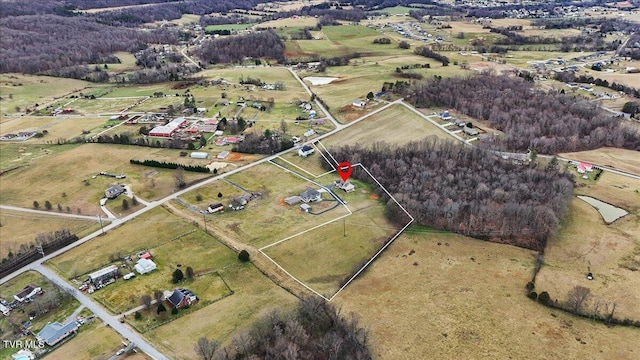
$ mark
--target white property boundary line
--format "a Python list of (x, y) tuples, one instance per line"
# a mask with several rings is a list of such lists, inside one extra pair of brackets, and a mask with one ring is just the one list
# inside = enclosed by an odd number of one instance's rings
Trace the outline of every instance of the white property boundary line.
[[(258, 249), (259, 252), (295, 281), (310, 291), (329, 302), (331, 301), (343, 290), (362, 272), (392, 243), (414, 222), (414, 218), (368, 170), (360, 163), (352, 164), (353, 168), (359, 166), (367, 173), (400, 208), (410, 219), (385, 245), (374, 254), (372, 258), (368, 261), (341, 287), (329, 298), (321, 294), (291, 274), (263, 251), (271, 247), (292, 239), (296, 237), (347, 217), (354, 213), (347, 207), (345, 203), (341, 202), (349, 213), (336, 218), (285, 238)], [(325, 186), (322, 185), (274, 162), (270, 161), (270, 163), (282, 169), (314, 184), (328, 191)], [(333, 158), (328, 150), (321, 144), (328, 154)]]

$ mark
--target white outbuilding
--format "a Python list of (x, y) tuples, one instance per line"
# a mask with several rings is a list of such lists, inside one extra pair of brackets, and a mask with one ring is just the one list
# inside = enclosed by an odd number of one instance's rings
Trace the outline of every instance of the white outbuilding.
[(207, 159), (209, 156), (209, 154), (205, 152), (191, 152), (190, 157), (196, 159)]
[(157, 267), (155, 263), (151, 260), (149, 259), (141, 258), (134, 267), (137, 272), (141, 274), (145, 274), (150, 272), (156, 269)]

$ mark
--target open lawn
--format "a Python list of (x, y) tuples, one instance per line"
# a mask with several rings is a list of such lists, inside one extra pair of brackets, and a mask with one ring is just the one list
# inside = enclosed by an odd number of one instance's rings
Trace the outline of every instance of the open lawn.
[[(229, 345), (231, 337), (238, 334), (259, 318), (265, 315), (273, 308), (284, 309), (292, 308), (297, 299), (292, 295), (281, 288), (250, 264), (232, 263), (219, 271), (233, 291), (233, 294), (198, 310), (181, 317), (169, 323), (145, 333), (144, 336), (170, 358), (175, 359), (193, 359), (197, 357), (194, 351), (194, 345), (199, 337), (204, 336), (221, 341), (225, 345)], [(148, 315), (143, 314), (143, 319)]]
[(315, 145), (317, 144), (311, 144), (315, 149), (314, 153), (305, 157), (300, 157), (297, 152), (290, 152), (279, 157), (274, 161), (279, 164), (310, 178), (314, 179), (327, 172), (327, 170), (322, 167), (323, 158), (319, 151), (320, 148), (323, 152), (324, 149)]
[(387, 222), (384, 215), (384, 203), (372, 200), (370, 187), (361, 182), (352, 180), (356, 187), (355, 191), (345, 194), (340, 190), (336, 190), (339, 196), (346, 201), (353, 214), (341, 220), (323, 226), (262, 250), (270, 257), (292, 275), (302, 282), (327, 298), (332, 297), (340, 287), (376, 253), (385, 243), (389, 239), (398, 232), (399, 227)]
[[(93, 176), (102, 171), (125, 174), (127, 178), (122, 182), (130, 185), (133, 192), (142, 200), (152, 200), (161, 198), (176, 190), (174, 170), (156, 168), (130, 164), (129, 160), (134, 158), (140, 160), (148, 159), (189, 164), (193, 163), (193, 159), (179, 158), (179, 150), (118, 145), (89, 144), (46, 147), (51, 151), (45, 152), (34, 147), (28, 151), (20, 152), (19, 144), (3, 144), (2, 149), (8, 148), (10, 153), (6, 160), (2, 157), (3, 168), (13, 163), (9, 159), (22, 159), (13, 166), (25, 164), (29, 165), (4, 174), (0, 185), (3, 203), (17, 206), (32, 207), (33, 200), (43, 204), (47, 199), (53, 204), (60, 203), (63, 207), (70, 206), (75, 213), (79, 207), (81, 213), (94, 215), (99, 212), (98, 202), (104, 195), (104, 191), (110, 184), (119, 181), (110, 177), (98, 176), (94, 180)], [(188, 183), (210, 176), (204, 173), (184, 172), (185, 180)], [(204, 165), (211, 160), (199, 160), (199, 164)], [(76, 164), (83, 164), (80, 169)], [(30, 152), (30, 156), (25, 155)]]
[[(228, 180), (247, 190), (263, 193), (261, 197), (251, 201), (242, 211), (233, 211), (228, 208), (224, 212), (208, 216), (211, 220), (210, 230), (216, 233), (220, 233), (220, 237), (230, 237), (240, 242), (254, 246), (258, 248), (339, 217), (349, 212), (341, 205), (332, 210), (316, 216), (303, 213), (296, 204), (291, 206), (284, 204), (284, 198), (301, 194), (308, 186), (318, 189), (319, 187), (279, 168), (272, 164), (267, 163), (256, 166), (239, 173), (229, 176)], [(193, 191), (207, 194), (207, 198), (218, 192), (223, 193), (223, 198), (209, 200), (213, 202), (221, 202), (227, 207), (234, 197), (245, 193), (239, 188), (230, 193), (223, 192), (228, 186), (216, 182)], [(322, 197), (327, 200), (316, 204), (318, 210), (331, 208), (338, 204), (334, 201), (330, 201), (331, 197), (325, 193)], [(323, 179), (324, 186), (336, 179), (335, 178)]]
[(434, 135), (441, 138), (452, 139), (450, 135), (405, 107), (401, 105), (395, 105), (364, 120), (353, 126), (327, 138), (323, 143), (327, 146), (339, 146), (351, 144), (357, 144), (370, 146), (377, 142), (385, 142), (398, 145), (403, 145), (411, 141), (416, 141), (421, 140), (428, 136)]
[[(71, 233), (75, 233), (80, 238), (89, 234), (99, 229), (98, 219), (92, 221), (81, 219), (50, 215), (45, 215), (16, 211), (2, 209), (0, 212), (0, 222), (2, 225), (0, 232), (1, 243), (0, 250), (0, 259), (5, 258), (9, 251), (16, 253), (23, 244), (27, 246), (35, 241), (36, 233), (47, 233), (63, 229), (69, 229)], [(53, 204), (55, 210), (51, 210), (57, 212), (56, 204)]]
[(570, 153), (558, 154), (563, 157), (605, 166), (622, 171), (638, 175), (640, 175), (640, 157), (637, 151), (614, 148), (602, 148), (594, 150)]
[(528, 359), (552, 358), (635, 359), (640, 349), (637, 343), (638, 329), (622, 327), (607, 328), (603, 325), (547, 308), (527, 298), (524, 288), (531, 275), (534, 260), (532, 251), (509, 246), (486, 242), (446, 233), (427, 232), (402, 235), (369, 268), (341, 293), (335, 301), (345, 315), (355, 311), (362, 325), (368, 328), (375, 359), (495, 359), (499, 358)]
[(86, 359), (95, 359), (108, 358), (114, 355), (120, 349), (124, 347), (122, 343), (123, 339), (120, 335), (109, 327), (105, 325), (97, 319), (80, 327), (78, 334), (69, 341), (65, 343), (54, 351), (48, 354), (45, 359), (49, 360)]
[(91, 83), (79, 80), (53, 77), (17, 74), (2, 74), (0, 77), (0, 108), (0, 113), (15, 113), (19, 106), (21, 110), (16, 112), (22, 112), (27, 107), (31, 108), (36, 104), (42, 105), (70, 93), (81, 90), (92, 85)]
[[(218, 270), (230, 264), (237, 262), (237, 255), (214, 238), (199, 229), (174, 240), (169, 236), (157, 238), (166, 242), (160, 246), (149, 248), (153, 255), (153, 259), (158, 269), (143, 275), (138, 274), (131, 280), (118, 280), (113, 284), (95, 292), (92, 297), (115, 313), (124, 312), (140, 305), (140, 297), (145, 294), (153, 296), (154, 290), (171, 290), (178, 285), (171, 283), (172, 275), (177, 268), (177, 264), (182, 264), (181, 269), (185, 274), (187, 267), (192, 267), (196, 273)], [(213, 273), (197, 276), (192, 280), (186, 280), (178, 286), (187, 288), (194, 292), (199, 298), (201, 303), (206, 304), (229, 294), (229, 290), (219, 276)], [(136, 230), (129, 228), (124, 230), (130, 232)], [(121, 271), (126, 272), (133, 269), (125, 269)], [(143, 324), (140, 328), (145, 328)]]

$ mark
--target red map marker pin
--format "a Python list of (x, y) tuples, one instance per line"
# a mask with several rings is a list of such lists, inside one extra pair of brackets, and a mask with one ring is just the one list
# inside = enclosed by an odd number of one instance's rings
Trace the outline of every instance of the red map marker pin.
[(337, 171), (341, 177), (342, 181), (346, 183), (352, 172), (352, 167), (350, 163), (345, 161), (338, 164)]

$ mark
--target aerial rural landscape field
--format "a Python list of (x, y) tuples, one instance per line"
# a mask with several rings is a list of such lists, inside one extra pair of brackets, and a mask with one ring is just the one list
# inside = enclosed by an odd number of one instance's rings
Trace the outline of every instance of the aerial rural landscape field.
[(0, 0), (0, 265), (0, 359), (373, 359), (638, 359), (640, 353), (640, 2), (573, 1), (315, 0), (185, 1), (145, 0)]

